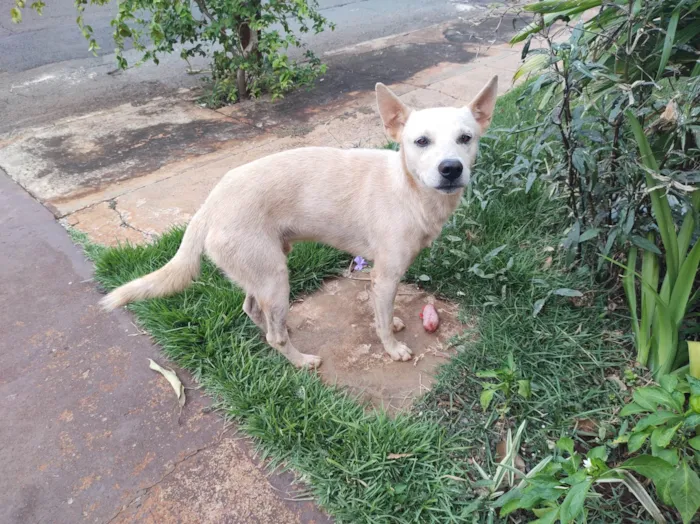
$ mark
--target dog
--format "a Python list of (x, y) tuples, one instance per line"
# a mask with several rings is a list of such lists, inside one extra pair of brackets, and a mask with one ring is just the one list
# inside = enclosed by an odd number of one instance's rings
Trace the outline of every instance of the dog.
[(298, 368), (315, 368), (322, 363), (318, 356), (301, 353), (289, 340), (287, 322), (290, 289), (286, 259), (294, 241), (317, 241), (374, 261), (371, 278), (376, 330), (385, 350), (394, 361), (410, 361), (413, 351), (394, 337), (394, 303), (399, 281), (421, 249), (430, 245), (459, 204), (477, 154), (478, 143), (491, 121), (497, 96), (497, 77), (491, 79), (467, 107), (412, 110), (382, 83), (376, 84), (377, 107), (387, 135), (400, 144), (399, 151), (318, 147), (301, 148), (274, 154), (228, 171), (190, 221), (176, 255), (161, 269), (121, 286), (102, 299), (102, 306), (109, 311), (133, 301), (174, 294), (186, 288), (200, 272), (201, 255), (205, 252), (217, 266), (246, 292), (243, 310), (265, 334), (267, 342)]

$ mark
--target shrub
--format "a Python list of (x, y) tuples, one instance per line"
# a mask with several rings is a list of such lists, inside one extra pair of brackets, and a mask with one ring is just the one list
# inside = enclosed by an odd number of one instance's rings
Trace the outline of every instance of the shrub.
[[(125, 47), (129, 42), (142, 53), (141, 62), (151, 60), (157, 64), (160, 55), (176, 52), (185, 60), (197, 56), (211, 56), (212, 94), (208, 99), (211, 105), (219, 105), (267, 92), (276, 98), (296, 86), (309, 83), (326, 69), (309, 49), (305, 52), (304, 61), (289, 60), (288, 49), (305, 47), (296, 33), (321, 32), (327, 27), (334, 27), (319, 13), (317, 0), (252, 0), (176, 0), (169, 2), (150, 0), (121, 0), (118, 5), (118, 13), (112, 21), (118, 66), (123, 69), (129, 65), (124, 54)], [(93, 36), (93, 29), (83, 21), (83, 11), (88, 4), (105, 5), (110, 0), (76, 0), (78, 26), (89, 43), (89, 49), (94, 52), (99, 48)], [(14, 22), (21, 22), (25, 0), (17, 0), (11, 14)], [(45, 4), (38, 0), (29, 6), (40, 14)]]

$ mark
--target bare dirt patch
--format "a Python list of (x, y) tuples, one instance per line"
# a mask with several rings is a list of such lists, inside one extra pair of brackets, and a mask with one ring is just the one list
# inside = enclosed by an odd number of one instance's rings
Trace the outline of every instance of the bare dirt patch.
[[(415, 286), (404, 284), (400, 286), (396, 300), (395, 316), (401, 319), (406, 327), (395, 336), (413, 350), (414, 358), (408, 362), (394, 362), (385, 352), (375, 332), (369, 280), (341, 278), (327, 282), (320, 290), (292, 306), (288, 322), (292, 342), (300, 351), (320, 355), (324, 360), (319, 372), (325, 382), (345, 387), (351, 392), (376, 407), (383, 407), (390, 413), (409, 408), (416, 398), (430, 389), (439, 366), (447, 362), (454, 351), (449, 342), (455, 335), (463, 333), (470, 326), (459, 321), (457, 305), (438, 299)], [(440, 316), (440, 327), (435, 333), (428, 333), (423, 329), (420, 313), (426, 303), (433, 303)]]

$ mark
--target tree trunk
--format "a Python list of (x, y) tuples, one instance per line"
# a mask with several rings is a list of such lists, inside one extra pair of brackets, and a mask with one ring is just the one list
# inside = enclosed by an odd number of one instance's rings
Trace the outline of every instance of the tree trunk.
[[(253, 32), (250, 27), (247, 21), (241, 20), (238, 25), (239, 27), (238, 36), (243, 57), (247, 59), (251, 57), (256, 63), (260, 63), (261, 58), (258, 44), (260, 35), (260, 31)], [(244, 99), (249, 97), (249, 93), (246, 75), (246, 71), (240, 68), (237, 72), (237, 87), (239, 99)], [(256, 8), (256, 16), (258, 19), (261, 15), (261, 0), (255, 0)]]

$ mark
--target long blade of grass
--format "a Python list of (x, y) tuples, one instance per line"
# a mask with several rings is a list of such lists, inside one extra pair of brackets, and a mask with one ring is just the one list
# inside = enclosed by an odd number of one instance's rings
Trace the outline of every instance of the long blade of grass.
[[(641, 313), (641, 320), (639, 330), (637, 349), (637, 361), (643, 365), (647, 364), (651, 342), (651, 329), (656, 301), (652, 293), (658, 291), (659, 268), (657, 255), (648, 250), (643, 251), (642, 266)], [(649, 234), (649, 240), (653, 242), (653, 235)]]
[(661, 78), (671, 55), (674, 44), (676, 31), (680, 15), (680, 9), (676, 8), (672, 13), (666, 33), (660, 62), (656, 77), (657, 80)]
[(683, 263), (689, 247), (695, 228), (695, 215), (700, 209), (700, 191), (694, 191), (691, 197), (692, 209), (688, 210), (685, 216), (678, 235), (679, 255), (679, 265)]
[(619, 478), (614, 478), (600, 479), (598, 483), (615, 483), (622, 482), (637, 499), (657, 523), (662, 524), (667, 522), (665, 518), (652, 498), (644, 488), (642, 484), (627, 470), (617, 469), (615, 471), (619, 476)]
[(700, 379), (700, 342), (694, 341), (688, 341), (689, 363), (689, 374), (696, 379)]
[(676, 355), (676, 345), (674, 342), (677, 338), (677, 330), (671, 319), (670, 307), (659, 299), (656, 303), (655, 312), (656, 321), (654, 337), (655, 367), (652, 372), (656, 378), (667, 374), (671, 371)]
[[(641, 340), (640, 325), (637, 310), (637, 299), (635, 285), (635, 272), (638, 247), (632, 246), (629, 251), (627, 264), (622, 279), (622, 283), (628, 302), (631, 318), (633, 331), (635, 336), (635, 342), (638, 354), (637, 357), (639, 361), (641, 351), (640, 346)], [(646, 359), (643, 363), (641, 360), (639, 364), (646, 365)]]
[[(669, 203), (661, 189), (654, 189), (650, 194), (654, 213), (666, 253), (667, 269), (667, 275), (670, 279), (670, 286), (673, 287), (679, 270), (678, 241)], [(643, 165), (649, 170), (658, 172), (658, 164), (654, 156), (641, 124), (631, 110), (627, 109), (625, 113), (630, 123), (639, 148)], [(656, 184), (648, 170), (645, 174), (647, 188), (653, 188)]]
[(700, 262), (700, 240), (693, 247), (681, 267), (675, 284), (672, 291), (669, 303), (671, 310), (671, 319), (674, 324), (679, 327), (685, 315), (689, 298), (690, 296)]

